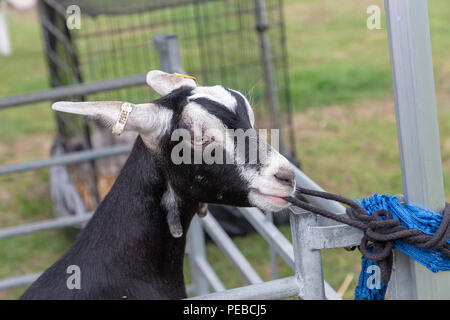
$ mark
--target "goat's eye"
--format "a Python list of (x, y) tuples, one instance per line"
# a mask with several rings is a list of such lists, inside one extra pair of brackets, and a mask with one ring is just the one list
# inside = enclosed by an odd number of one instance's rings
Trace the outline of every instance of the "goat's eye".
[(204, 146), (214, 141), (214, 138), (206, 135), (200, 137), (199, 136), (192, 138), (193, 139), (191, 141), (193, 145), (200, 146)]

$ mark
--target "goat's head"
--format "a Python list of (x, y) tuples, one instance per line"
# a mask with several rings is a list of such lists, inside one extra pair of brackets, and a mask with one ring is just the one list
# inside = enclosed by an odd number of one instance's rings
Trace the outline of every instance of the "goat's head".
[[(205, 87), (196, 85), (194, 80), (158, 71), (150, 71), (147, 76), (147, 83), (163, 97), (150, 103), (131, 105), (131, 112), (125, 114), (126, 122), (122, 109), (124, 102), (58, 102), (53, 105), (54, 110), (79, 114), (101, 119), (105, 123), (112, 125), (118, 122), (126, 123), (123, 129), (138, 132), (145, 144), (157, 157), (172, 189), (176, 195), (200, 202), (218, 203), (239, 206), (256, 206), (264, 210), (278, 211), (288, 206), (287, 202), (281, 198), (293, 194), (295, 187), (294, 172), (290, 163), (253, 131), (254, 115), (248, 100), (240, 93), (220, 86)], [(237, 128), (243, 134), (243, 141), (234, 133)], [(122, 117), (122, 121), (117, 120)]]

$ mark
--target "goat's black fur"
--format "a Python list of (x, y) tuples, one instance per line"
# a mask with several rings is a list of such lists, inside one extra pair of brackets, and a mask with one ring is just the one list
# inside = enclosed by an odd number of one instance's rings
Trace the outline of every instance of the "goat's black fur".
[[(78, 237), (74, 245), (23, 294), (22, 299), (120, 299), (124, 297), (131, 299), (174, 299), (186, 297), (182, 268), (185, 245), (185, 236), (176, 239), (170, 234), (166, 220), (166, 213), (159, 203), (166, 187), (164, 174), (158, 168), (157, 159), (138, 137), (132, 152), (110, 192), (99, 206), (90, 222)], [(66, 270), (69, 265), (78, 265), (81, 270), (81, 289), (68, 289), (66, 283), (68, 276)], [(198, 203), (184, 201), (181, 219), (185, 235)]]

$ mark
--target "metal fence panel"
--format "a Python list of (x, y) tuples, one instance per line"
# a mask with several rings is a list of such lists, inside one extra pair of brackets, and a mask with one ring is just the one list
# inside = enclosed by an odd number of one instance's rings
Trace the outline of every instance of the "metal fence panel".
[[(395, 103), (397, 127), (404, 194), (406, 202), (425, 207), (438, 212), (444, 208), (445, 200), (437, 116), (430, 36), (428, 16), (427, 1), (421, 0), (385, 0), (386, 15)], [(394, 271), (392, 277), (389, 297), (395, 299), (450, 299), (450, 272), (442, 272), (434, 274), (421, 265), (399, 252), (395, 252)]]

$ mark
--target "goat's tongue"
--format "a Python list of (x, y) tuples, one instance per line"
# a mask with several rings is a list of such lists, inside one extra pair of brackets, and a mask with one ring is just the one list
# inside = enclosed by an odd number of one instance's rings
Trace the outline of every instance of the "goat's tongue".
[(279, 197), (267, 195), (264, 195), (268, 198), (272, 200), (271, 201), (279, 205), (285, 205), (289, 202), (284, 199)]

